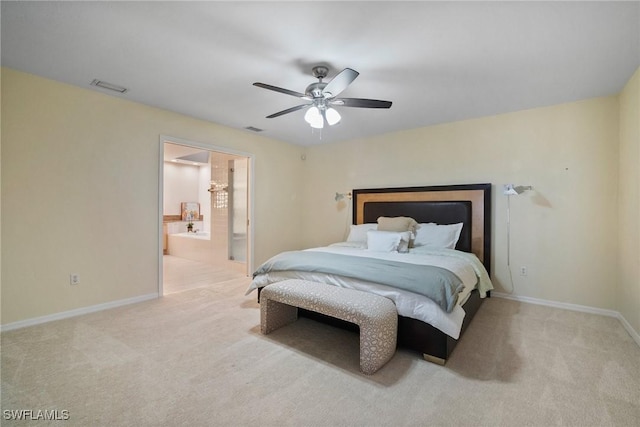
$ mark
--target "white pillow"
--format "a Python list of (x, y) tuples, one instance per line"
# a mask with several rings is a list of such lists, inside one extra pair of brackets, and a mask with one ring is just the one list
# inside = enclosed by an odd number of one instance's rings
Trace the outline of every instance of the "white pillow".
[(370, 230), (377, 230), (377, 223), (365, 223), (367, 224), (351, 225), (349, 234), (347, 238), (347, 242), (367, 242), (367, 232)]
[(379, 252), (397, 252), (397, 250), (401, 240), (401, 236), (396, 232), (391, 232), (371, 230), (367, 232), (367, 250)]
[(408, 247), (411, 236), (411, 232), (393, 232), (385, 231), (369, 230), (367, 233), (367, 250), (379, 252), (408, 252)]
[(424, 246), (442, 248), (454, 249), (459, 239), (463, 227), (463, 223), (460, 223), (448, 225), (440, 225), (433, 223), (423, 223), (417, 228), (415, 238), (413, 242), (413, 247)]

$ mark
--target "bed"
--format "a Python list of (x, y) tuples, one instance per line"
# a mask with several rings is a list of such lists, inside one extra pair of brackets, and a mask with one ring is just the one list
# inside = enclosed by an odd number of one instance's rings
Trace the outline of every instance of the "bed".
[[(441, 364), (445, 363), (480, 306), (484, 297), (490, 295), (491, 285), (489, 277), (491, 269), (491, 184), (466, 184), (458, 185), (368, 189), (353, 190), (353, 223), (348, 240), (325, 247), (280, 254), (259, 267), (247, 292), (257, 289), (259, 294), (261, 288), (277, 281), (298, 278), (376, 293), (392, 299), (398, 308), (398, 346), (421, 352), (426, 360)], [(430, 223), (449, 228), (456, 224), (462, 224), (455, 246), (442, 249), (417, 245), (402, 252), (372, 251), (373, 237), (386, 234), (375, 231), (369, 235), (369, 248), (353, 236), (374, 227), (380, 217), (384, 219), (411, 218), (421, 227)], [(382, 273), (393, 270), (399, 263), (406, 267), (403, 272), (421, 268), (423, 264), (433, 265), (436, 272), (450, 270), (461, 282), (450, 285), (454, 296), (453, 304), (449, 295), (432, 299), (433, 295), (416, 295), (409, 283), (408, 287)], [(358, 329), (355, 325), (305, 310), (300, 310), (300, 315), (348, 329)], [(342, 261), (339, 256), (350, 262), (362, 262), (365, 273), (361, 278), (339, 268)], [(331, 268), (307, 268), (311, 256), (324, 257)], [(286, 256), (302, 256), (302, 268), (296, 264), (278, 264)], [(419, 243), (414, 230), (411, 243)], [(386, 266), (377, 268), (373, 262)], [(433, 292), (437, 297), (442, 292)], [(417, 269), (416, 274), (423, 274)]]

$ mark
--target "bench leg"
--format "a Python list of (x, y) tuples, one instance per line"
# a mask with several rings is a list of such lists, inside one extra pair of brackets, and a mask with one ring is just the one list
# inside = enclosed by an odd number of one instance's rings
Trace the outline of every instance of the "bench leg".
[(397, 334), (397, 317), (395, 316), (383, 325), (376, 325), (372, 328), (365, 325), (361, 325), (360, 330), (360, 370), (365, 374), (370, 375), (374, 373), (387, 363), (394, 355), (396, 350)]
[(298, 309), (295, 307), (285, 304), (266, 298), (263, 296), (260, 303), (261, 327), (261, 334), (267, 334), (279, 328), (296, 321)]

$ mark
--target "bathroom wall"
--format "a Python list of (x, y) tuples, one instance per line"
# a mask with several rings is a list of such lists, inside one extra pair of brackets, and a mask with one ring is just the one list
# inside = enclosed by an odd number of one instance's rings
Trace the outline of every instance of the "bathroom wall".
[[(211, 221), (213, 256), (213, 263), (229, 266), (231, 268), (242, 271), (246, 270), (246, 264), (229, 260), (228, 252), (229, 240), (229, 218), (228, 191), (214, 192), (211, 201), (211, 209), (212, 223)], [(211, 179), (221, 187), (227, 187), (229, 184), (229, 161), (239, 158), (237, 156), (221, 153), (215, 153), (211, 159)]]
[(210, 195), (208, 191), (211, 174), (211, 169), (208, 164), (200, 166), (169, 161), (164, 161), (163, 208), (164, 222), (163, 226), (164, 254), (175, 256), (201, 262), (209, 262), (213, 257), (213, 249), (210, 239), (194, 239), (182, 237), (178, 234), (187, 232), (187, 221), (170, 218), (175, 217), (179, 218), (181, 214), (181, 203), (186, 202), (198, 202), (200, 206), (200, 211), (203, 221), (193, 221), (193, 230), (197, 232), (210, 232), (211, 227), (210, 204)]
[(210, 188), (211, 174), (211, 170), (210, 165), (204, 165), (199, 167), (198, 186), (198, 198), (197, 200), (200, 204), (200, 213), (204, 220), (201, 225), (197, 224), (197, 229), (208, 232), (211, 232), (211, 193), (207, 190)]
[[(218, 152), (211, 152), (210, 165), (195, 166), (187, 164), (168, 161), (164, 163), (164, 190), (163, 211), (164, 215), (180, 215), (180, 202), (195, 201), (200, 202), (200, 212), (203, 217), (203, 222), (194, 221), (194, 230), (209, 232), (212, 240), (206, 242), (181, 239), (167, 238), (167, 254), (180, 256), (198, 261), (231, 268), (241, 271), (247, 269), (244, 263), (232, 262), (228, 260), (229, 211), (227, 190), (210, 193), (211, 182), (215, 182), (219, 188), (227, 187), (229, 183), (229, 162), (239, 156)], [(186, 222), (167, 222), (166, 229), (168, 234), (181, 233), (186, 231)]]
[[(167, 161), (164, 164), (163, 207), (163, 216), (181, 216), (181, 202), (200, 202), (200, 212), (204, 219), (201, 223), (198, 221), (194, 222), (194, 227), (204, 231), (210, 231), (210, 216), (209, 195), (208, 191), (210, 178), (210, 171), (208, 166), (197, 166)], [(178, 233), (187, 231), (187, 221), (167, 222), (167, 230), (169, 234)]]

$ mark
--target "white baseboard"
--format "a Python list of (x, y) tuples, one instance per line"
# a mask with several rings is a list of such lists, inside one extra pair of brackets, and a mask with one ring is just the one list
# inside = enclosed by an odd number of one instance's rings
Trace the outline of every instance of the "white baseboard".
[(625, 329), (636, 343), (640, 347), (640, 335), (618, 311), (612, 310), (602, 309), (594, 307), (552, 301), (529, 297), (513, 295), (499, 292), (491, 291), (491, 296), (501, 298), (513, 300), (528, 303), (546, 306), (574, 311), (583, 312), (613, 317), (619, 320)]
[[(4, 325), (0, 325), (0, 331), (3, 332), (63, 319), (91, 313), (127, 305), (154, 299), (159, 297), (159, 293), (154, 293), (135, 297), (91, 306), (24, 320), (11, 323)], [(574, 304), (558, 302), (523, 296), (516, 296), (509, 294), (492, 291), (490, 296), (528, 303), (581, 312), (589, 313), (613, 317), (619, 320), (625, 329), (636, 343), (640, 346), (640, 335), (618, 311), (603, 309), (593, 307)]]
[(157, 298), (160, 297), (158, 293), (144, 295), (110, 302), (76, 309), (39, 317), (19, 321), (0, 326), (0, 331), (4, 332), (17, 329), (58, 320), (82, 315), (118, 307), (141, 302)]
[(636, 331), (633, 328), (626, 319), (621, 313), (617, 313), (617, 317), (620, 322), (621, 322), (623, 326), (631, 336), (638, 345), (639, 347), (640, 345), (640, 334)]

